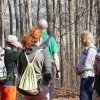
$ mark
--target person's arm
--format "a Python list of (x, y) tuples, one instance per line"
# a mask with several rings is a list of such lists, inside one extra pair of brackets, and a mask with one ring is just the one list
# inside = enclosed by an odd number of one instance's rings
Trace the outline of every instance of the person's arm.
[(12, 62), (18, 60), (20, 53), (19, 51), (7, 50), (5, 50), (5, 61), (10, 62)]
[(55, 67), (56, 65), (56, 70), (59, 71), (60, 71), (59, 62), (59, 58), (57, 53), (54, 53), (53, 55), (54, 61)]
[(88, 52), (87, 57), (86, 56), (84, 67), (85, 65), (84, 70), (89, 70), (93, 69), (93, 66), (95, 61), (95, 57), (97, 53), (97, 52), (94, 48), (90, 48)]
[(60, 69), (59, 58), (57, 53), (55, 53), (53, 54), (54, 64), (56, 68), (56, 79), (60, 79), (61, 78)]
[(43, 69), (44, 73), (44, 78), (46, 82), (47, 80), (48, 86), (52, 78), (51, 65), (51, 64), (48, 53), (45, 51), (43, 51), (44, 59), (44, 71)]
[(60, 79), (61, 78), (60, 69), (59, 59), (58, 55), (59, 49), (56, 41), (54, 37), (52, 37), (50, 44), (51, 42), (51, 52), (53, 56), (54, 64), (56, 68), (56, 79)]
[(21, 75), (22, 73), (22, 65), (21, 60), (21, 56), (20, 54), (18, 61), (18, 74)]

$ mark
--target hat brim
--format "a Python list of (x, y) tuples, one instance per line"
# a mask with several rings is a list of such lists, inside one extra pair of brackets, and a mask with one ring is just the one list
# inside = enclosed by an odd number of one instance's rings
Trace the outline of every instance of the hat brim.
[(18, 46), (21, 45), (20, 42), (16, 41), (11, 41), (13, 42), (9, 42), (10, 44), (16, 47), (20, 47)]

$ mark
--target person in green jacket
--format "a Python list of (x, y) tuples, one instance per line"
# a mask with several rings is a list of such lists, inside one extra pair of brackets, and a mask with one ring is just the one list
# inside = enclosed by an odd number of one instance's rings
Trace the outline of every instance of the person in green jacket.
[[(55, 76), (57, 77), (53, 77), (52, 80), (49, 90), (50, 94), (50, 98), (52, 99), (54, 92), (54, 81), (55, 83), (54, 78), (59, 79), (60, 79), (61, 75), (60, 74), (60, 70), (59, 59), (58, 54), (59, 50), (55, 39), (52, 35), (49, 41), (48, 47), (48, 51), (50, 59), (52, 66), (52, 73), (53, 75), (51, 76)], [(42, 30), (42, 42), (44, 43), (47, 39), (49, 36), (47, 32), (48, 24), (46, 20), (47, 19), (42, 18), (44, 19), (39, 19), (38, 22), (38, 28), (39, 26)], [(56, 68), (56, 76), (55, 73), (54, 68), (55, 70)]]

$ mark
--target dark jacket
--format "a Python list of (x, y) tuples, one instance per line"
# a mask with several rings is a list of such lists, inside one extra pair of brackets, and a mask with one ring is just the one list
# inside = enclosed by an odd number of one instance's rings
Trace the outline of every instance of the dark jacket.
[(16, 73), (18, 73), (17, 66), (17, 61), (19, 57), (20, 53), (18, 51), (10, 50), (5, 49), (5, 64), (7, 72), (7, 79), (5, 81), (1, 82), (0, 83), (2, 85), (7, 85), (12, 86), (16, 85), (16, 82), (18, 74)]

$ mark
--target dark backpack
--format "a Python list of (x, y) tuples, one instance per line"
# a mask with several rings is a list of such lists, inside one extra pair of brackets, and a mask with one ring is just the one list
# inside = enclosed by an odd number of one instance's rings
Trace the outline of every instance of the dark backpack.
[(99, 96), (100, 96), (100, 49), (99, 49), (95, 58), (94, 71), (95, 69), (95, 77), (94, 88)]
[(98, 51), (96, 57), (95, 58), (95, 62), (94, 67), (96, 75), (100, 75), (100, 51)]

